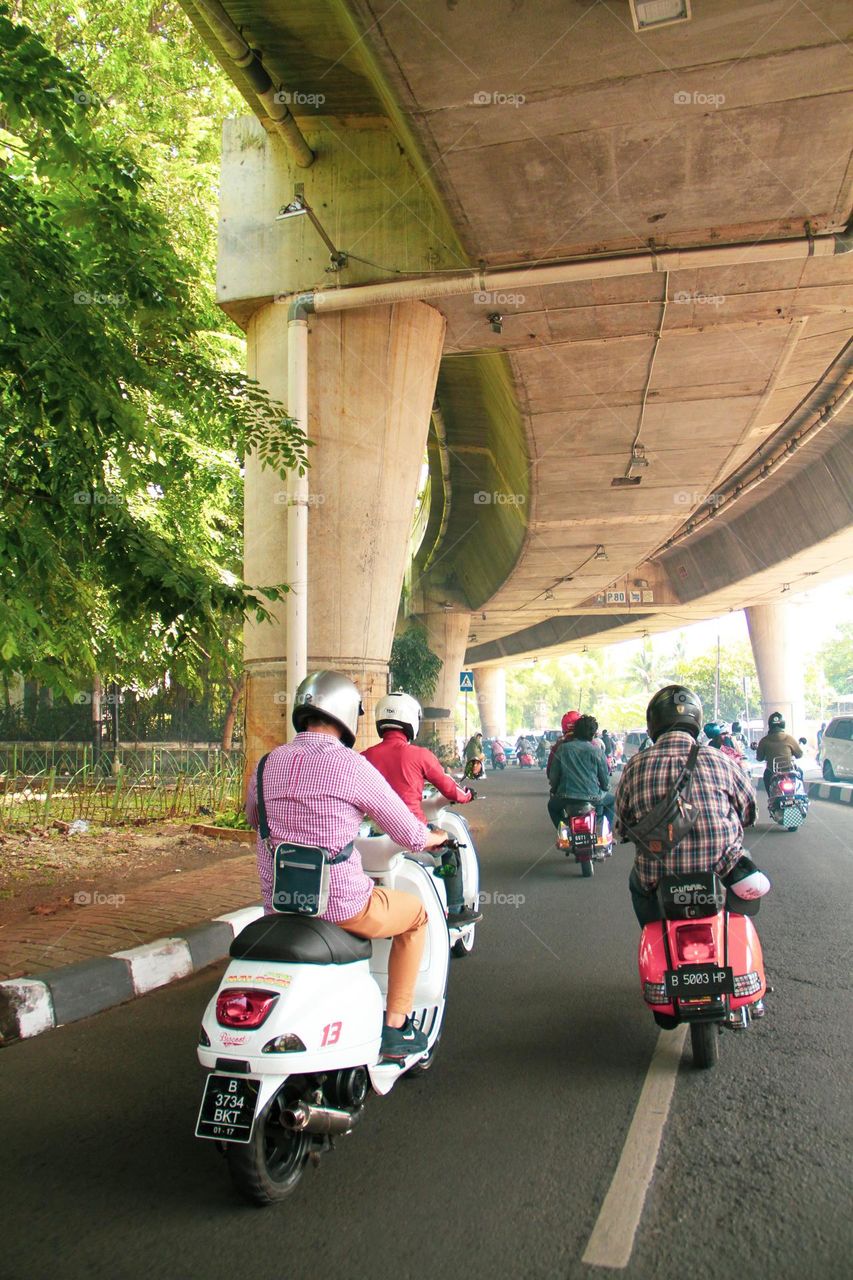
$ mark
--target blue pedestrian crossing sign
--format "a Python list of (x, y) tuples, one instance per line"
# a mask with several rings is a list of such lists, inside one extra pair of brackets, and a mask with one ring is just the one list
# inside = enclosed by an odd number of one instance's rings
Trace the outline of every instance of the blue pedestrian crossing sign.
[(473, 670), (465, 670), (460, 671), (459, 682), (459, 686), (460, 692), (470, 693), (474, 691), (474, 674)]

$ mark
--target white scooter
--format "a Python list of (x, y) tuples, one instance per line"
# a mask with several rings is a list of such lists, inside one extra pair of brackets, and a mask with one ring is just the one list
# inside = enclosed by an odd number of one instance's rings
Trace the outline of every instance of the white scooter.
[(380, 1056), (390, 940), (369, 941), (353, 936), (333, 924), (312, 917), (272, 914), (253, 922), (234, 939), (229, 966), (203, 1017), (198, 1050), (199, 1062), (209, 1070), (195, 1134), (221, 1144), (237, 1187), (253, 1202), (264, 1205), (281, 1201), (294, 1190), (309, 1158), (316, 1162), (337, 1136), (349, 1133), (361, 1116), (369, 1089), (383, 1096), (405, 1075), (423, 1074), (432, 1064), (443, 1025), (449, 964), (449, 938), (439, 879), (385, 836), (358, 840), (365, 872), (379, 884), (416, 895), (428, 913), (427, 937), (414, 995), (414, 1023), (427, 1037), (427, 1053), (413, 1055), (401, 1064), (385, 1062)]
[[(458, 809), (451, 806), (439, 792), (430, 787), (425, 790), (422, 801), (422, 807), (427, 820), (448, 833), (456, 842), (462, 872), (464, 905), (472, 910), (479, 909), (479, 862), (471, 829), (466, 819)], [(475, 946), (476, 923), (450, 927), (450, 947), (454, 956), (462, 958), (471, 953)], [(446, 906), (446, 894), (443, 881), (439, 880), (440, 888)]]

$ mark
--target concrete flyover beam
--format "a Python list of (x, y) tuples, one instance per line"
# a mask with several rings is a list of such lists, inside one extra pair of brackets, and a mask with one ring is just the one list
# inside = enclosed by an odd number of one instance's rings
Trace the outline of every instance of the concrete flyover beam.
[[(416, 301), (337, 317), (313, 318), (310, 323), (307, 433), (313, 442), (309, 459), (307, 579), (290, 585), (308, 594), (308, 670), (331, 668), (350, 676), (360, 688), (366, 712), (358, 746), (374, 740), (373, 706), (387, 690), (388, 663), (407, 558), (410, 527), (431, 413), (445, 324), (439, 312)], [(288, 639), (284, 605), (279, 605), (268, 623), (247, 622), (244, 634), (247, 672), (247, 755), (250, 768), (261, 753), (286, 739), (290, 718), (287, 684)], [(245, 486), (245, 579), (256, 586), (282, 584), (286, 575), (290, 492), (279, 476), (253, 456), (247, 459)], [(287, 402), (287, 309), (273, 304), (255, 313), (248, 329), (250, 373), (274, 395)]]

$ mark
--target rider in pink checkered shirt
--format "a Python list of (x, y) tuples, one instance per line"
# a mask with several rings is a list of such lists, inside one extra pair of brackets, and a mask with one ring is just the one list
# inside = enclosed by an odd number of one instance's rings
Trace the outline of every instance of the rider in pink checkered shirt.
[[(345, 676), (329, 671), (311, 674), (298, 688), (292, 717), (297, 736), (271, 752), (265, 766), (263, 789), (272, 843), (285, 841), (320, 846), (335, 856), (352, 843), (366, 814), (397, 843), (415, 852), (438, 847), (447, 839), (445, 831), (432, 831), (413, 815), (381, 775), (365, 758), (352, 750), (361, 709), (359, 691)], [(425, 938), (427, 915), (416, 896), (378, 886), (363, 872), (359, 851), (353, 849), (347, 860), (330, 865), (329, 900), (323, 918), (360, 937), (393, 939), (389, 960), (387, 1010), (382, 1049), (385, 1058), (402, 1058), (427, 1047), (426, 1037), (414, 1027), (409, 1016)], [(272, 859), (266, 844), (258, 837), (258, 867), (266, 912), (272, 912)], [(257, 774), (250, 779), (245, 812), (251, 825), (258, 828)]]

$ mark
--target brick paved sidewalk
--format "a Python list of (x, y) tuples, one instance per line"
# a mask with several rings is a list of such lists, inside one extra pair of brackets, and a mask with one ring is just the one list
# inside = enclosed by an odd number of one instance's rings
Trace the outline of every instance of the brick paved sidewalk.
[(52, 917), (34, 917), (26, 923), (0, 927), (0, 980), (25, 975), (35, 975), (86, 959), (103, 956), (174, 934), (224, 913), (242, 908), (261, 899), (254, 852), (193, 871), (165, 876), (128, 889), (123, 903), (77, 907)]

